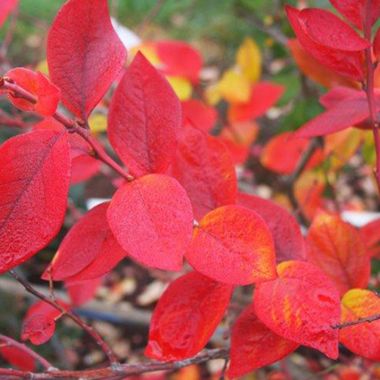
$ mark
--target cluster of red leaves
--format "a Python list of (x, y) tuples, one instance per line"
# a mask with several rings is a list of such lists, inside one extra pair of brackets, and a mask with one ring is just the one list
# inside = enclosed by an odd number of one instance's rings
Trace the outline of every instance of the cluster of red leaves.
[[(220, 139), (205, 134), (216, 120), (213, 111), (195, 101), (187, 102), (182, 106), (164, 76), (139, 52), (127, 69), (123, 68), (126, 52), (111, 25), (106, 0), (69, 0), (58, 13), (48, 35), (48, 59), (51, 81), (42, 75), (23, 69), (13, 69), (7, 75), (7, 80), (16, 83), (34, 96), (33, 102), (18, 98), (9, 90), (9, 97), (14, 106), (46, 116), (54, 116), (59, 99), (85, 125), (88, 117), (114, 81), (120, 78), (111, 103), (108, 119), (108, 134), (110, 143), (130, 174), (116, 192), (111, 200), (91, 210), (71, 228), (42, 278), (66, 282), (69, 289), (78, 289), (78, 281), (88, 281), (88, 290), (78, 300), (75, 290), (71, 292), (73, 304), (79, 304), (92, 292), (99, 279), (127, 255), (145, 266), (174, 271), (182, 270), (184, 258), (194, 270), (172, 282), (159, 301), (153, 315), (146, 355), (164, 361), (184, 359), (193, 356), (205, 346), (224, 316), (235, 286), (255, 284), (253, 300), (232, 327), (230, 376), (235, 377), (276, 361), (303, 345), (316, 349), (333, 359), (337, 359), (339, 341), (357, 354), (380, 361), (380, 344), (375, 338), (380, 322), (349, 327), (339, 333), (335, 326), (380, 311), (380, 299), (365, 288), (369, 279), (370, 256), (359, 232), (335, 215), (317, 214), (305, 240), (294, 217), (273, 202), (238, 192), (233, 159), (229, 150)], [(76, 159), (91, 153), (91, 147), (51, 118), (47, 118), (29, 133), (9, 139), (0, 149), (0, 271), (5, 272), (27, 260), (49, 243), (61, 227), (66, 209), (72, 166)], [(356, 80), (363, 79), (362, 54), (369, 44), (337, 16), (322, 10), (298, 10), (288, 7), (288, 15), (301, 44), (331, 69)], [(40, 345), (50, 338), (61, 313), (45, 304), (36, 304), (29, 311), (24, 322), (22, 337)], [(167, 64), (164, 72), (186, 75), (193, 83), (198, 80), (200, 60), (192, 59), (193, 66), (182, 65), (184, 58), (171, 53), (171, 43), (166, 42), (158, 46), (159, 54)], [(265, 106), (255, 113), (250, 103), (233, 111), (237, 119), (262, 115)], [(332, 104), (342, 94), (337, 88), (327, 103)], [(295, 146), (296, 153), (306, 148), (301, 139)], [(368, 352), (363, 335), (373, 342)], [(182, 44), (174, 44), (176, 50), (188, 51)], [(358, 19), (354, 12), (346, 15), (351, 21)], [(360, 98), (355, 95), (349, 96), (356, 101), (355, 110)], [(290, 172), (294, 166), (288, 165), (283, 171)], [(320, 161), (317, 154), (310, 165)], [(361, 1), (352, 8), (363, 7)], [(334, 5), (348, 2), (333, 1)]]

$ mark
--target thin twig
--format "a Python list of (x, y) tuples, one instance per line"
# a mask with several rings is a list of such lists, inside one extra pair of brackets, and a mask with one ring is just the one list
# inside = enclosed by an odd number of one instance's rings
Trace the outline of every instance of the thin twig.
[(374, 314), (374, 315), (366, 317), (363, 317), (353, 321), (350, 321), (335, 325), (332, 326), (333, 329), (341, 329), (365, 323), (371, 323), (380, 320), (380, 314)]
[(174, 371), (191, 365), (204, 363), (214, 359), (224, 359), (228, 358), (229, 354), (227, 349), (211, 349), (209, 350), (205, 350), (199, 354), (191, 358), (174, 362), (157, 362), (153, 361), (137, 364), (121, 364), (97, 369), (72, 371), (62, 370), (40, 373), (34, 373), (23, 371), (7, 369), (0, 369), (0, 375), (6, 375), (13, 378), (20, 379), (47, 380), (57, 380), (82, 379), (91, 380), (112, 379), (117, 376), (124, 377), (139, 375), (145, 373), (159, 371)]
[(97, 344), (100, 347), (111, 363), (118, 363), (117, 357), (111, 348), (103, 339), (97, 331), (91, 326), (87, 324), (80, 318), (75, 314), (61, 305), (38, 291), (26, 280), (17, 274), (14, 270), (10, 270), (9, 272), (12, 277), (16, 280), (30, 293), (34, 295), (38, 298), (47, 303), (56, 309), (60, 311), (69, 318), (90, 335)]
[[(128, 181), (134, 180), (134, 177), (129, 174), (115, 161), (108, 155), (103, 147), (91, 134), (87, 128), (83, 127), (84, 123), (77, 121), (71, 120), (57, 110), (53, 116), (56, 120), (62, 124), (69, 132), (76, 133), (86, 140), (93, 149), (97, 158), (103, 162)], [(31, 93), (17, 84), (9, 78), (4, 77), (0, 77), (0, 87), (8, 90), (11, 95), (18, 98), (22, 98), (33, 104), (37, 104), (37, 98)]]
[(316, 151), (322, 146), (323, 141), (321, 137), (314, 137), (310, 142), (308, 146), (301, 156), (298, 162), (294, 171), (291, 175), (284, 177), (281, 182), (281, 185), (287, 194), (290, 201), (294, 210), (296, 210), (296, 215), (302, 225), (308, 226), (310, 223), (302, 211), (299, 204), (294, 192), (294, 186), (296, 182), (299, 178), (303, 172)]

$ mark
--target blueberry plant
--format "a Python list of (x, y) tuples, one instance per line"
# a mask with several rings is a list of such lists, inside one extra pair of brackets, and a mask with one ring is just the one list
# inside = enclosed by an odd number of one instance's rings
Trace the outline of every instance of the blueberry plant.
[[(375, 154), (374, 177), (380, 188), (379, 92), (376, 88), (376, 70), (380, 52), (380, 33), (373, 27), (380, 15), (380, 0), (330, 0), (339, 14), (324, 9), (286, 7), (287, 16), (297, 39), (286, 42), (302, 72), (331, 88), (320, 100), (326, 110), (294, 132), (279, 133), (258, 153), (263, 166), (283, 175), (289, 201), (280, 204), (239, 190), (235, 166), (246, 160), (258, 129), (255, 121), (282, 97), (283, 86), (260, 80), (261, 55), (255, 43), (248, 37), (237, 52), (235, 67), (226, 70), (220, 80), (207, 88), (204, 96), (209, 105), (195, 98), (179, 101), (174, 84), (190, 89), (198, 87), (203, 57), (188, 44), (178, 41), (159, 41), (142, 44), (140, 51), (127, 53), (112, 25), (106, 0), (67, 0), (51, 25), (47, 39), (48, 76), (24, 67), (11, 68), (0, 77), (0, 92), (18, 109), (37, 116), (40, 120), (32, 125), (1, 115), (3, 124), (22, 126), (22, 133), (8, 139), (0, 147), (0, 273), (8, 273), (40, 300), (29, 308), (22, 325), (21, 339), (40, 346), (52, 337), (59, 318), (68, 317), (92, 337), (110, 363), (102, 367), (68, 371), (56, 367), (25, 344), (0, 334), (0, 353), (13, 367), (0, 369), (1, 378), (40, 379), (118, 379), (158, 370), (174, 370), (215, 359), (226, 359), (226, 375), (232, 379), (277, 362), (308, 347), (332, 360), (338, 360), (340, 347), (368, 360), (380, 361), (380, 298), (369, 287), (372, 257), (378, 257), (378, 220), (359, 230), (343, 220), (337, 210), (332, 211), (322, 194), (329, 181), (315, 182), (319, 167), (335, 154), (346, 162), (372, 130)], [(145, 267), (178, 273), (157, 302), (152, 316), (144, 361), (136, 364), (122, 363), (100, 334), (76, 314), (74, 308), (92, 296), (101, 279), (126, 257)], [(39, 291), (15, 269), (45, 248), (60, 231), (67, 211), (69, 185), (92, 177), (105, 165), (118, 176), (111, 184), (117, 188), (111, 199), (87, 211), (65, 235), (53, 260), (41, 276), (51, 288), (49, 296)], [(90, 120), (95, 109), (102, 101), (108, 110), (107, 146), (91, 131)], [(229, 339), (222, 348), (204, 349), (226, 315), (230, 325), (225, 328)], [(15, 0), (0, 1), (0, 26), (17, 5)], [(64, 281), (69, 291), (70, 303), (55, 297), (54, 282)], [(219, 116), (224, 128), (210, 135)], [(218, 116), (214, 106), (223, 101), (224, 114)], [(249, 289), (249, 297), (239, 297), (241, 288)], [(337, 171), (341, 166), (339, 160), (330, 163)], [(301, 232), (300, 223), (308, 228), (305, 237)], [(294, 185), (305, 175), (302, 183), (294, 189)], [(295, 217), (287, 208), (294, 207)]]

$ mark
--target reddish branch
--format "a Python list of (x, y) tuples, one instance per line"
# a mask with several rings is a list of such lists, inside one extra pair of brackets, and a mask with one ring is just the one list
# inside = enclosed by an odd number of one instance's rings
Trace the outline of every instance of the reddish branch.
[(71, 311), (67, 309), (55, 301), (36, 290), (32, 285), (20, 276), (13, 270), (10, 270), (9, 273), (30, 293), (34, 295), (38, 298), (47, 303), (56, 309), (60, 311), (74, 322), (91, 336), (97, 344), (102, 350), (108, 358), (111, 363), (118, 363), (117, 357), (113, 351), (110, 347), (102, 338), (98, 332), (91, 326), (85, 323), (84, 321)]
[(63, 380), (76, 379), (96, 380), (105, 379), (121, 379), (128, 376), (132, 376), (155, 371), (174, 371), (190, 365), (199, 364), (215, 359), (224, 359), (228, 358), (228, 351), (225, 349), (212, 349), (206, 350), (192, 358), (179, 361), (162, 363), (160, 362), (149, 362), (137, 364), (120, 364), (98, 369), (77, 371), (65, 371), (57, 370), (40, 373), (32, 373), (23, 371), (8, 369), (0, 369), (0, 375), (6, 375), (10, 378), (19, 379), (31, 379), (36, 380), (59, 379)]
[(0, 344), (1, 346), (14, 347), (16, 348), (37, 360), (46, 370), (51, 370), (55, 369), (53, 365), (44, 358), (37, 353), (32, 350), (24, 344), (20, 343), (13, 339), (4, 335), (0, 334)]
[[(366, 92), (368, 102), (370, 119), (372, 126), (373, 133), (375, 145), (376, 155), (376, 166), (374, 172), (377, 184), (380, 191), (380, 144), (379, 123), (376, 116), (376, 108), (374, 92), (374, 75), (375, 65), (372, 61), (372, 57), (371, 44), (365, 51), (365, 59), (367, 67), (367, 74), (365, 90)], [(371, 0), (367, 0), (366, 5), (366, 11), (364, 23), (364, 35), (370, 44), (372, 43), (371, 36), (371, 29), (372, 25), (371, 20)]]
[[(129, 174), (116, 162), (109, 156), (103, 147), (91, 134), (89, 130), (83, 127), (83, 123), (69, 119), (64, 115), (58, 111), (53, 116), (56, 120), (62, 124), (69, 132), (76, 133), (86, 140), (95, 153), (96, 157), (110, 167), (116, 172), (128, 181), (133, 180), (133, 177)], [(8, 90), (11, 95), (18, 98), (22, 98), (33, 104), (37, 103), (37, 98), (31, 93), (8, 78), (4, 77), (0, 77), (0, 87)]]
[(374, 314), (374, 315), (357, 319), (357, 320), (345, 322), (346, 323), (339, 324), (332, 326), (332, 328), (337, 329), (342, 329), (344, 328), (353, 326), (364, 323), (369, 323), (374, 322), (380, 320), (380, 314)]

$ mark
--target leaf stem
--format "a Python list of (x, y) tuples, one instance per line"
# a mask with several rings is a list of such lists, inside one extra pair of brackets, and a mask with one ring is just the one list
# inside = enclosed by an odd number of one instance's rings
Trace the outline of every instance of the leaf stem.
[[(121, 176), (128, 181), (131, 181), (135, 178), (129, 174), (115, 161), (109, 156), (101, 144), (92, 136), (90, 132), (77, 121), (69, 119), (57, 110), (52, 116), (68, 130), (69, 132), (76, 133), (86, 140), (95, 152), (97, 158), (110, 167)], [(12, 96), (25, 99), (26, 100), (33, 104), (37, 104), (37, 98), (31, 93), (17, 84), (9, 78), (5, 77), (0, 77), (0, 88), (6, 89)]]
[(35, 373), (10, 369), (4, 369), (0, 368), (0, 375), (6, 375), (10, 378), (22, 379), (45, 380), (52, 380), (57, 379), (64, 380), (75, 379), (92, 380), (111, 379), (118, 378), (122, 379), (129, 376), (134, 376), (149, 372), (162, 371), (173, 371), (195, 364), (200, 364), (215, 359), (227, 359), (229, 354), (227, 349), (210, 349), (204, 351), (197, 355), (188, 359), (172, 362), (160, 362), (152, 361), (144, 363), (134, 364), (122, 364), (91, 370), (77, 370), (79, 371), (58, 370), (49, 372)]

